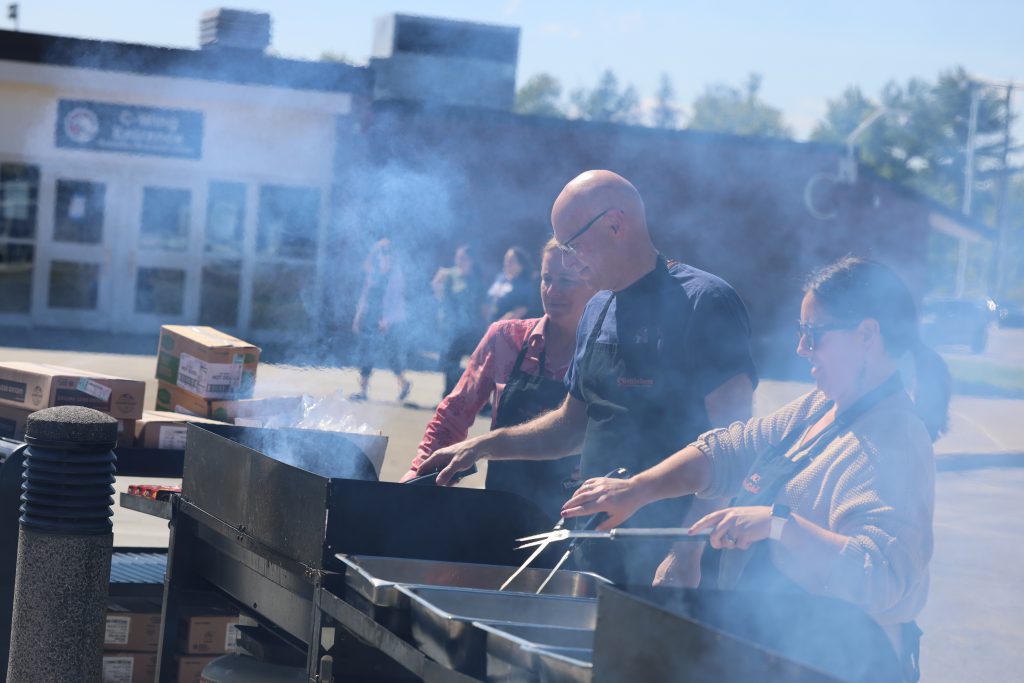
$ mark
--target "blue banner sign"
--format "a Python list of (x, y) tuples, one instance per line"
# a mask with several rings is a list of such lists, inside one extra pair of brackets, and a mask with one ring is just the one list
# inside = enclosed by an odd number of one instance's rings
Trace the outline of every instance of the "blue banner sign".
[(61, 99), (58, 103), (56, 130), (56, 143), (57, 147), (196, 159), (202, 158), (203, 113), (194, 111), (136, 106), (90, 101)]

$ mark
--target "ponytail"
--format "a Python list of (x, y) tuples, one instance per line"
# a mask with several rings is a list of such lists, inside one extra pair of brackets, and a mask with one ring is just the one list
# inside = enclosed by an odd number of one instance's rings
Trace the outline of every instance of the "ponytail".
[(909, 350), (914, 360), (915, 376), (914, 387), (912, 392), (916, 410), (929, 432), (933, 441), (948, 431), (948, 410), (952, 389), (952, 379), (948, 367), (940, 355), (919, 339)]

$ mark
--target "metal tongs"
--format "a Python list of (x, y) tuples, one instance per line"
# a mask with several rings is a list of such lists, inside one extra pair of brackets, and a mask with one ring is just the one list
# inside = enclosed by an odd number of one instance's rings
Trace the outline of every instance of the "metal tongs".
[[(551, 531), (525, 538), (517, 539), (518, 542), (537, 538), (536, 542), (527, 543), (518, 547), (518, 549), (536, 546), (535, 550), (524, 562), (500, 587), (499, 591), (505, 590), (551, 543), (570, 537), (568, 535), (562, 536), (562, 534), (579, 533), (565, 528), (566, 519), (561, 518)], [(565, 553), (535, 593), (539, 594), (576, 547), (577, 542), (573, 541)], [(594, 515), (589, 519), (583, 528), (584, 531), (592, 531), (603, 522), (608, 519), (608, 515), (602, 512)], [(609, 478), (625, 478), (629, 476), (629, 472), (624, 468), (617, 468), (605, 476)]]
[(577, 541), (595, 539), (613, 540), (628, 538), (671, 538), (677, 540), (702, 540), (711, 534), (712, 529), (706, 529), (690, 534), (688, 527), (666, 527), (664, 528), (618, 528), (607, 531), (589, 530), (577, 530), (561, 529), (516, 539), (523, 545), (517, 546), (516, 550), (567, 540)]

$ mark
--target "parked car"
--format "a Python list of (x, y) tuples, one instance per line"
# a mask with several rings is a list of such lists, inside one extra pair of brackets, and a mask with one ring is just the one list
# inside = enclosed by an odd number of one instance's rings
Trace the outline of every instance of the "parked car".
[(923, 301), (921, 319), (921, 330), (924, 340), (933, 346), (967, 346), (972, 353), (980, 353), (985, 350), (988, 340), (989, 326), (994, 322), (997, 306), (989, 299), (972, 300), (968, 299), (934, 299)]

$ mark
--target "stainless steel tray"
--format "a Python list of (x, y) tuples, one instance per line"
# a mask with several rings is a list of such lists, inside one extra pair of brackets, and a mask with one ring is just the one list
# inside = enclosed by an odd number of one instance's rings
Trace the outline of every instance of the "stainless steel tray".
[(572, 648), (539, 648), (531, 648), (538, 665), (539, 683), (590, 683), (593, 669), (592, 663), (593, 651), (584, 649)]
[[(517, 568), (507, 566), (368, 556), (353, 556), (339, 554), (335, 557), (344, 564), (346, 591), (353, 591), (377, 607), (407, 607), (408, 599), (395, 588), (399, 583), (421, 586), (443, 586), (490, 590), (496, 590)], [(544, 594), (577, 597), (596, 597), (598, 584), (610, 582), (595, 574), (570, 571), (559, 571), (545, 589)], [(546, 569), (526, 569), (507, 590), (534, 594), (550, 571)]]
[(486, 676), (489, 683), (538, 683), (540, 665), (536, 651), (539, 647), (556, 653), (575, 655), (579, 658), (589, 660), (593, 648), (594, 634), (592, 630), (528, 624), (498, 624), (474, 622), (475, 626), (487, 633), (486, 650)]
[(479, 622), (496, 626), (529, 624), (593, 630), (596, 624), (597, 600), (592, 598), (578, 598), (446, 587), (402, 586), (397, 588), (411, 600), (409, 613), (412, 640), (423, 652), (442, 665), (480, 678), (486, 672), (486, 651), (487, 633), (472, 623)]

